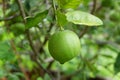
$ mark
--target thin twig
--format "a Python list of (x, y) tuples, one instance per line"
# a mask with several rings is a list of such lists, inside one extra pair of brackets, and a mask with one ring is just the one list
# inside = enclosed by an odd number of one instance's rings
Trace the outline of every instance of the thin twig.
[(94, 13), (96, 9), (96, 6), (97, 0), (93, 0), (93, 6), (91, 12), (91, 14), (95, 14)]
[(40, 68), (50, 76), (52, 80), (55, 80), (52, 74), (50, 74), (52, 73), (42, 67), (42, 65), (39, 65), (41, 64), (37, 61), (36, 61)]
[(17, 13), (16, 14), (6, 18), (0, 18), (0, 21), (7, 21), (15, 18), (19, 16), (21, 14)]
[(79, 38), (82, 38), (87, 31), (88, 31), (88, 26), (85, 26), (85, 27), (81, 33), (80, 32)]
[(26, 19), (24, 18), (26, 18), (26, 14), (25, 14), (23, 6), (21, 2), (21, 0), (17, 0), (17, 4), (18, 3), (21, 15), (23, 17), (24, 23), (26, 23)]

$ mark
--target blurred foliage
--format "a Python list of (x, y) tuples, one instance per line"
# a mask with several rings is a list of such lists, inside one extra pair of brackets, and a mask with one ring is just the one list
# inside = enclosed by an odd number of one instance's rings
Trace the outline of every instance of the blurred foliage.
[[(27, 16), (23, 19), (17, 0), (0, 0), (0, 80), (51, 80), (55, 77), (55, 80), (90, 80), (87, 78), (93, 78), (98, 77), (105, 78), (109, 78), (113, 80), (120, 80), (120, 24), (120, 0), (20, 0), (26, 15)], [(78, 56), (62, 65), (53, 59), (49, 53), (48, 49), (47, 49), (49, 37), (62, 26), (66, 29), (72, 30), (79, 36), (89, 22), (88, 21), (92, 21), (92, 26), (88, 28), (88, 30), (80, 40), (82, 49), (80, 54)], [(96, 18), (95, 20), (91, 17), (86, 17), (86, 15), (90, 15), (90, 13), (93, 9), (95, 8), (93, 15), (97, 17), (103, 21), (103, 25), (97, 27), (93, 24), (97, 22)], [(68, 19), (66, 15), (67, 12), (75, 11), (78, 10), (85, 12), (85, 14), (75, 14), (76, 17), (68, 15), (69, 17)], [(79, 25), (83, 20), (86, 25)], [(73, 23), (78, 20), (77, 24)], [(58, 10), (55, 12), (55, 8)], [(26, 19), (26, 22), (23, 20)], [(69, 20), (72, 19), (72, 21)]]

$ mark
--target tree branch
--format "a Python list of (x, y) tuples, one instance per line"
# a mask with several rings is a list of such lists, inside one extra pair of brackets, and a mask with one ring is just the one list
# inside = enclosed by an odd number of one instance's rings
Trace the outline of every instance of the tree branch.
[(25, 14), (23, 6), (21, 2), (21, 0), (17, 0), (17, 2), (19, 6), (18, 6), (20, 10), (21, 15), (24, 21), (24, 23), (26, 23), (26, 19), (24, 18), (26, 18), (26, 14)]
[[(30, 44), (30, 46), (33, 51), (35, 55), (36, 58), (38, 52), (36, 50), (33, 43), (31, 38), (30, 35), (29, 30), (26, 30), (26, 32), (27, 38)], [(18, 3), (21, 15), (24, 21), (24, 24), (26, 24), (26, 22), (27, 22), (25, 18), (26, 18), (26, 14), (25, 14), (23, 6), (21, 2), (21, 0), (17, 0), (17, 4)]]
[(87, 31), (88, 31), (88, 26), (85, 26), (85, 27), (81, 33), (80, 32), (79, 38), (82, 38)]
[[(23, 6), (21, 2), (21, 0), (17, 0), (19, 6), (20, 12), (23, 18), (25, 25), (26, 23), (27, 22), (25, 18), (26, 16), (24, 11)], [(29, 30), (26, 31), (27, 37), (28, 39), (31, 47), (37, 58), (37, 52), (35, 48), (29, 33)], [(53, 80), (54, 80), (54, 79), (51, 73), (42, 67), (42, 66), (37, 59), (36, 57), (35, 59), (36, 63), (38, 64), (41, 69), (43, 69), (43, 71), (47, 73), (52, 79)]]
[(16, 14), (6, 18), (0, 18), (0, 21), (7, 21), (19, 16), (21, 14), (17, 13)]
[(93, 6), (91, 11), (91, 15), (92, 13), (93, 15), (96, 10), (96, 8), (97, 0), (93, 0)]
[(17, 50), (13, 40), (10, 41), (10, 42), (13, 50), (17, 58), (18, 64), (21, 70), (25, 76), (25, 78), (26, 80), (30, 80), (30, 79), (27, 73), (26, 72), (26, 71), (23, 66), (20, 62), (22, 62), (20, 60), (20, 56)]

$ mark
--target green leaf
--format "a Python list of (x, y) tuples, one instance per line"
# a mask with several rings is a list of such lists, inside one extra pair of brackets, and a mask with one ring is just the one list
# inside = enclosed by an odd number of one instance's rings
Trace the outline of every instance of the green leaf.
[(0, 78), (7, 76), (6, 75), (6, 71), (4, 69), (0, 69)]
[(13, 59), (14, 55), (8, 42), (0, 42), (0, 60), (2, 60), (9, 61), (14, 59), (14, 57)]
[(60, 26), (64, 26), (67, 22), (66, 17), (64, 14), (59, 11), (57, 11), (57, 19), (58, 23)]
[(78, 7), (82, 1), (83, 0), (58, 0), (58, 2), (61, 7), (62, 8), (67, 9), (72, 8), (73, 9)]
[(46, 75), (45, 73), (44, 78), (43, 80), (51, 80), (50, 76), (47, 74)]
[(116, 58), (114, 65), (114, 70), (116, 75), (119, 71), (120, 73), (120, 52)]
[(37, 80), (43, 80), (42, 77), (38, 77)]
[(97, 17), (91, 14), (85, 12), (79, 11), (69, 11), (71, 12), (67, 12), (66, 15), (68, 21), (73, 23), (76, 24), (84, 25), (91, 26), (96, 26), (103, 25), (103, 22)]
[(18, 76), (14, 74), (9, 74), (8, 76), (8, 80), (20, 80)]
[(26, 28), (30, 28), (36, 25), (44, 19), (47, 15), (48, 11), (47, 10), (45, 11), (37, 14), (37, 15), (33, 17), (27, 18)]
[(35, 63), (31, 60), (29, 56), (25, 55), (21, 55), (22, 63), (28, 70), (33, 71), (31, 70), (35, 67)]

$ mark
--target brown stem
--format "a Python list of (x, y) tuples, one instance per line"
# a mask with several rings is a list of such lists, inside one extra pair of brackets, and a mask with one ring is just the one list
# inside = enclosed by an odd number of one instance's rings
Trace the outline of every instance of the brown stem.
[(23, 6), (21, 2), (21, 0), (17, 0), (17, 4), (18, 3), (21, 15), (24, 21), (24, 23), (26, 23), (26, 19), (24, 18), (26, 18), (26, 14), (25, 14)]
[(56, 80), (55, 79), (51, 73), (51, 71), (50, 73), (47, 69), (43, 68), (41, 64), (37, 61), (36, 61), (40, 68), (50, 76), (52, 80)]
[(88, 26), (85, 26), (85, 27), (81, 33), (80, 32), (79, 38), (82, 38), (87, 31), (88, 31)]
[(96, 9), (96, 6), (97, 0), (93, 0), (93, 7), (91, 11), (91, 14), (95, 14), (94, 13)]

